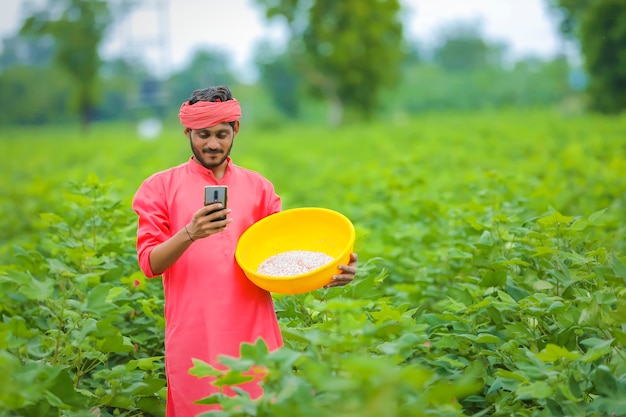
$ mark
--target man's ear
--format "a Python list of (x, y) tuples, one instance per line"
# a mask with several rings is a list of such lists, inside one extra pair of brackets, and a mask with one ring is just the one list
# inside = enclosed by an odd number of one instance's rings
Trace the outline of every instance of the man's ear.
[(186, 137), (189, 137), (191, 133), (191, 129), (187, 127), (184, 128), (184, 133)]
[(241, 121), (237, 120), (234, 122), (233, 131), (234, 129), (234, 134), (237, 134), (240, 128), (240, 122)]

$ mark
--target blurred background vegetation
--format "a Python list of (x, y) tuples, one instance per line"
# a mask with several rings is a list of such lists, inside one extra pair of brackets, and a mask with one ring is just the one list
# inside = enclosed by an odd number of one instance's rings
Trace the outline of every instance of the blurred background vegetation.
[[(3, 39), (0, 57), (0, 124), (37, 125), (53, 123), (79, 122), (84, 129), (96, 121), (139, 121), (146, 118), (175, 119), (177, 106), (196, 88), (218, 84), (230, 84), (245, 102), (248, 119), (263, 126), (273, 126), (288, 121), (338, 124), (356, 120), (405, 118), (420, 112), (506, 108), (557, 107), (567, 112), (620, 113), (626, 105), (626, 3), (622, 0), (545, 0), (562, 34), (563, 53), (550, 59), (528, 57), (513, 61), (506, 59), (507, 44), (487, 40), (476, 22), (461, 21), (442, 27), (436, 44), (426, 47), (417, 39), (408, 38), (401, 17), (403, 10), (399, 0), (362, 1), (358, 0), (255, 0), (270, 24), (285, 25), (289, 39), (285, 47), (268, 39), (260, 40), (256, 48), (255, 61), (259, 77), (253, 82), (239, 80), (233, 69), (228, 51), (211, 48), (197, 50), (186, 66), (168, 74), (157, 73), (145, 60), (130, 60), (122, 56), (103, 59), (100, 50), (115, 25), (143, 2), (134, 0), (47, 0), (36, 5), (27, 3), (28, 16), (16, 33)], [(573, 46), (580, 59), (573, 59), (565, 50)]]
[[(458, 21), (441, 26), (435, 43), (408, 36), (407, 11), (399, 0), (250, 0), (263, 14), (269, 33), (254, 48), (255, 79), (244, 78), (235, 69), (232, 49), (200, 48), (176, 70), (163, 71), (171, 55), (148, 56), (159, 47), (125, 40), (119, 57), (105, 49), (127, 18), (146, 5), (184, 4), (182, 0), (19, 0), (24, 8), (16, 30), (1, 39), (0, 52), (0, 193), (3, 215), (0, 225), (0, 372), (9, 383), (0, 385), (0, 416), (164, 416), (162, 286), (148, 282), (137, 267), (135, 247), (136, 217), (129, 202), (143, 178), (189, 158), (189, 148), (176, 141), (147, 142), (136, 138), (181, 135), (178, 107), (196, 88), (227, 83), (242, 103), (246, 133), (237, 137), (237, 163), (262, 173), (276, 185), (285, 207), (318, 206), (343, 211), (356, 225), (361, 278), (342, 290), (277, 298), (277, 311), (293, 357), (303, 358), (296, 375), (290, 373), (294, 360), (281, 360), (266, 403), (255, 403), (257, 415), (520, 416), (626, 416), (626, 268), (625, 264), (626, 150), (626, 0), (542, 0), (559, 30), (562, 52), (549, 58), (511, 56), (511, 46), (485, 36), (485, 28), (475, 21)], [(209, 37), (217, 18), (184, 11), (190, 27), (202, 40)], [(484, 366), (481, 385), (467, 397), (468, 380), (466, 370), (474, 362)], [(152, 28), (158, 44), (167, 25), (157, 19), (143, 19), (136, 24)], [(279, 26), (287, 37), (278, 43), (269, 32)], [(226, 0), (192, 0), (221, 8)], [(232, 31), (247, 30), (233, 13)], [(537, 23), (528, 19), (523, 28), (531, 33)], [(4, 16), (7, 0), (0, 0), (0, 17)], [(423, 368), (432, 378), (418, 376)]]

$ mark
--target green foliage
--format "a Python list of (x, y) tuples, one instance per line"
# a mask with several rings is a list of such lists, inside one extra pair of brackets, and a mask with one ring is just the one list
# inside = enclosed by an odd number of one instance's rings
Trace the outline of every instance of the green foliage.
[(55, 42), (55, 59), (58, 65), (68, 73), (76, 85), (76, 106), (84, 125), (89, 123), (93, 109), (98, 100), (98, 75), (101, 62), (98, 49), (110, 20), (110, 14), (107, 2), (102, 0), (49, 0), (45, 8), (28, 18), (24, 23), (21, 30), (22, 34), (35, 37), (52, 36)]
[(19, 35), (8, 36), (2, 40), (2, 52), (0, 55), (0, 70), (5, 70), (15, 66), (27, 66), (44, 67), (49, 66), (53, 60), (54, 50), (54, 43), (52, 39), (46, 36), (33, 39), (25, 39)]
[(433, 53), (433, 61), (446, 70), (456, 72), (473, 71), (490, 68), (499, 68), (501, 65), (501, 48), (484, 40), (477, 28), (471, 25), (457, 23), (445, 29), (440, 37), (440, 45), (434, 48)]
[(286, 116), (292, 118), (298, 117), (300, 110), (300, 106), (298, 98), (299, 94), (299, 81), (297, 71), (288, 53), (284, 54), (276, 54), (266, 52), (272, 47), (265, 43), (258, 48), (259, 53), (256, 58), (257, 65), (260, 73), (260, 83), (271, 97), (276, 107), (280, 111)]
[(15, 245), (9, 249), (10, 262), (4, 264), (0, 272), (3, 291), (0, 313), (3, 319), (0, 323), (0, 367), (13, 383), (0, 387), (0, 409), (15, 411), (4, 415), (57, 416), (62, 409), (74, 416), (83, 415), (89, 410), (99, 410), (100, 415), (109, 416), (141, 410), (152, 413), (162, 408), (165, 384), (160, 346), (163, 334), (162, 297), (145, 293), (145, 278), (136, 272), (136, 258), (129, 232), (128, 211), (94, 175), (83, 185), (68, 186), (64, 196), (65, 202), (57, 207), (58, 212), (43, 212), (38, 216), (32, 241), (22, 245)]
[[(502, 112), (433, 114), (390, 122), (329, 129), (285, 124), (280, 129), (241, 130), (233, 160), (267, 175), (283, 198), (284, 207), (319, 206), (337, 209), (354, 221), (360, 273), (351, 285), (293, 296), (275, 295), (275, 304), (286, 347), (270, 353), (262, 342), (241, 346), (241, 358), (223, 357), (224, 371), (198, 361), (190, 371), (225, 388), (250, 379), (249, 371), (264, 374), (264, 397), (253, 402), (245, 395), (217, 395), (203, 401), (223, 406), (216, 416), (574, 416), (624, 416), (626, 384), (626, 243), (625, 120), (598, 116), (563, 117), (552, 112)], [(66, 131), (27, 129), (2, 132), (9, 152), (1, 156), (4, 212), (0, 250), (2, 291), (0, 298), (0, 368), (14, 383), (0, 387), (0, 415), (85, 415), (97, 407), (105, 415), (163, 415), (162, 302), (161, 282), (145, 280), (137, 268), (134, 252), (135, 218), (128, 203), (139, 182), (151, 173), (185, 160), (189, 152), (177, 124), (167, 127), (167, 139), (141, 143), (121, 126), (95, 126), (99, 140), (92, 143)], [(49, 159), (49, 144), (63, 144), (64, 153)]]
[(151, 78), (146, 70), (123, 59), (116, 59), (110, 61), (104, 62), (101, 69), (102, 95), (102, 100), (97, 106), (94, 113), (94, 119), (99, 120), (137, 120), (139, 117), (137, 100), (139, 95), (140, 85), (139, 80)]
[[(358, 113), (380, 118), (446, 109), (472, 109), (516, 106), (523, 107), (563, 105), (579, 111), (578, 99), (567, 85), (569, 67), (563, 58), (547, 61), (527, 58), (503, 69), (500, 62), (503, 46), (481, 38), (479, 28), (461, 22), (443, 29), (443, 43), (428, 51), (419, 51), (398, 34), (401, 28), (396, 21), (403, 11), (393, 2), (377, 2), (375, 8), (361, 5), (348, 9), (349, 2), (320, 2), (315, 6), (308, 2), (262, 0), (269, 18), (286, 17), (293, 38), (285, 52), (267, 41), (258, 45), (256, 60), (260, 75), (259, 81), (252, 85), (236, 85), (236, 89), (246, 96), (246, 105), (250, 110), (245, 121), (267, 128), (281, 127), (284, 117), (310, 123), (352, 121)], [(55, 0), (49, 11), (35, 13), (24, 25), (21, 34), (5, 39), (0, 60), (0, 122), (20, 125), (76, 121), (75, 109), (79, 92), (87, 91), (76, 83), (75, 79), (88, 80), (72, 65), (72, 73), (50, 62), (54, 53), (58, 64), (60, 47), (71, 49), (86, 60), (85, 70), (95, 68), (92, 54), (78, 53), (88, 43), (74, 44), (81, 36), (75, 36), (73, 30), (83, 30), (74, 6), (70, 7), (70, 0)], [(175, 119), (176, 104), (188, 98), (191, 92), (198, 87), (214, 84), (234, 85), (236, 77), (231, 70), (229, 51), (199, 49), (186, 66), (164, 79), (143, 62), (128, 62), (119, 58), (100, 63), (93, 86), (94, 102), (83, 116), (95, 121), (136, 121), (145, 117), (158, 117), (166, 120)], [(121, 18), (133, 2), (107, 3), (112, 10), (112, 19)], [(108, 16), (106, 12), (102, 17), (94, 27), (99, 30)], [(95, 3), (83, 3), (81, 7), (100, 7)], [(326, 97), (326, 110), (319, 97)], [(86, 22), (94, 17), (86, 13)], [(396, 23), (383, 23), (387, 19)]]
[(581, 21), (590, 2), (586, 0), (548, 0), (548, 4), (554, 9), (560, 21), (559, 27), (562, 33), (567, 37), (571, 39), (576, 39), (579, 33)]
[(184, 69), (172, 75), (168, 81), (169, 88), (173, 100), (177, 103), (181, 103), (189, 98), (195, 89), (216, 85), (232, 85), (235, 80), (229, 67), (229, 57), (225, 51), (197, 50), (193, 56), (188, 66)]
[(260, 4), (265, 7), (267, 18), (283, 16), (289, 25), (292, 45), (291, 53), (296, 57), (298, 71), (312, 90), (330, 103), (330, 120), (336, 124), (341, 121), (343, 105), (366, 117), (372, 116), (379, 102), (381, 90), (394, 84), (397, 79), (402, 55), (402, 25), (399, 18), (400, 6), (397, 0), (387, 0), (372, 2), (319, 0), (312, 2), (258, 0)]
[(393, 92), (393, 99), (385, 103), (385, 108), (392, 113), (414, 114), (424, 112), (447, 110), (468, 110), (502, 108), (529, 108), (548, 105), (559, 106), (572, 94), (567, 82), (568, 64), (563, 60), (555, 60), (550, 62), (529, 59), (519, 62), (512, 68), (508, 69), (484, 67), (473, 71), (443, 71), (437, 66), (426, 63), (406, 65), (403, 70), (403, 81)]
[[(44, 68), (33, 66), (21, 66), (12, 66), (0, 74), (0, 121), (5, 124), (42, 124), (46, 123), (73, 120), (69, 117), (72, 101), (71, 93), (73, 87), (71, 82), (66, 75), (56, 68)], [(54, 79), (56, 81), (51, 84), (50, 79)]]
[(620, 112), (626, 109), (626, 93), (624, 87), (626, 83), (626, 3), (619, 0), (604, 0), (591, 3), (582, 23), (580, 41), (582, 50), (585, 56), (585, 63), (587, 71), (592, 75), (589, 87), (590, 104), (593, 109), (603, 112), (612, 113)]
[[(288, 348), (302, 353), (292, 367), (303, 387), (283, 376), (278, 387), (271, 376), (281, 366), (271, 358), (260, 360), (243, 350), (244, 364), (268, 366), (267, 401), (249, 415), (310, 415), (331, 415), (347, 404), (356, 404), (350, 415), (369, 415), (379, 410), (368, 401), (374, 394), (353, 387), (367, 385), (407, 366), (435, 375), (451, 385), (476, 365), (481, 388), (458, 395), (459, 408), (448, 411), (444, 404), (427, 400), (429, 384), (404, 399), (402, 389), (389, 380), (385, 381), (396, 389), (386, 400), (389, 415), (416, 415), (425, 410), (432, 415), (601, 415), (608, 410), (624, 416), (616, 389), (607, 396), (596, 370), (608, 366), (611, 380), (622, 381), (626, 370), (623, 333), (624, 275), (624, 182), (621, 177), (626, 152), (615, 120), (542, 118), (533, 113), (515, 113), (516, 118), (499, 113), (422, 118), (397, 126), (399, 133), (382, 142), (384, 128), (346, 128), (326, 138), (320, 128), (291, 142), (281, 142), (282, 151), (291, 156), (281, 164), (259, 163), (258, 167), (273, 177), (288, 206), (302, 202), (333, 207), (347, 213), (357, 226), (357, 249), (362, 259), (360, 278), (349, 288), (293, 297), (277, 297), (277, 307)], [(237, 408), (249, 411), (250, 403), (245, 397), (234, 399), (217, 397), (229, 415), (238, 415)], [(369, 369), (353, 375), (349, 362), (367, 354)], [(297, 151), (310, 142), (328, 164)], [(316, 176), (301, 175), (307, 186), (293, 187), (294, 175), (311, 167)], [(247, 144), (259, 159), (264, 145)], [(303, 366), (310, 361), (328, 372)], [(560, 210), (580, 215), (563, 215)]]
[(573, 38), (579, 41), (581, 51), (584, 57), (585, 68), (590, 75), (590, 84), (588, 90), (590, 109), (606, 113), (618, 113), (626, 109), (626, 93), (623, 87), (626, 82), (626, 59), (623, 54), (626, 47), (626, 3), (619, 0), (598, 0), (593, 2), (581, 0), (553, 0), (549, 2), (561, 12), (561, 29), (569, 38)]

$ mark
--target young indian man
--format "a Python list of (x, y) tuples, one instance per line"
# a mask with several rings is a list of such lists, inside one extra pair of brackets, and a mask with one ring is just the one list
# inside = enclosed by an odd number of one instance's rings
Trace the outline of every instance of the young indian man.
[[(180, 107), (179, 117), (193, 154), (187, 162), (155, 174), (144, 180), (135, 194), (132, 205), (138, 216), (137, 247), (139, 264), (146, 277), (162, 277), (165, 299), (165, 363), (168, 388), (166, 417), (191, 417), (211, 408), (193, 403), (217, 391), (208, 378), (200, 379), (189, 374), (193, 357), (217, 366), (220, 355), (238, 356), (241, 343), (253, 343), (261, 337), (270, 350), (278, 349), (283, 342), (270, 293), (252, 284), (237, 265), (234, 255), (238, 239), (246, 229), (259, 220), (281, 210), (281, 200), (270, 181), (258, 173), (234, 164), (230, 157), (234, 140), (240, 129), (241, 107), (227, 86), (218, 86), (195, 91)], [(204, 189), (206, 185), (228, 185), (228, 208), (221, 207), (219, 203), (204, 206)], [(346, 285), (352, 281), (356, 272), (356, 255), (352, 253), (349, 265), (340, 266), (342, 273), (335, 275), (330, 286)], [(257, 380), (240, 386), (255, 399), (263, 393)], [(225, 215), (225, 220), (216, 220)]]

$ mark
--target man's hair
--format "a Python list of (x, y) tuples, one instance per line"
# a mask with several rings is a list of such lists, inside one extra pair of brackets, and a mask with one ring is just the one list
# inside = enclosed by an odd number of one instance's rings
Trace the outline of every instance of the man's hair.
[[(219, 101), (223, 102), (234, 99), (230, 90), (227, 86), (213, 86), (207, 88), (195, 90), (192, 94), (188, 102), (191, 106), (192, 105), (200, 101), (211, 102), (215, 102)], [(234, 129), (235, 125), (235, 121), (231, 121), (227, 123)]]
[(219, 101), (223, 102), (234, 99), (229, 88), (225, 86), (214, 86), (206, 88), (195, 90), (192, 94), (189, 100), (189, 104), (192, 105), (199, 101), (211, 102), (215, 102)]

